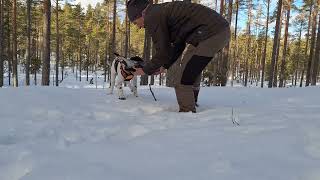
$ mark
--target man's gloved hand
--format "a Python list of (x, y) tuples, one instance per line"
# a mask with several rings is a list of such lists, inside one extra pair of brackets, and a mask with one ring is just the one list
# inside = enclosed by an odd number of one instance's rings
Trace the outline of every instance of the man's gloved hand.
[(135, 70), (136, 71), (132, 72), (135, 76), (140, 75), (145, 75), (145, 74), (142, 68), (134, 68)]
[[(135, 75), (145, 75), (145, 73), (142, 68), (134, 68), (135, 70), (135, 72), (131, 72)], [(157, 75), (163, 73), (165, 70), (166, 69), (162, 67), (160, 68), (153, 73), (152, 75)]]

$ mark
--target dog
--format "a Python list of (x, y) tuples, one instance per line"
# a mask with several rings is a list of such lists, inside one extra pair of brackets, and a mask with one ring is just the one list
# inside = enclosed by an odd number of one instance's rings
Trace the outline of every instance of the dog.
[(137, 77), (133, 75), (133, 72), (135, 72), (135, 68), (142, 68), (144, 64), (142, 59), (138, 56), (135, 56), (128, 59), (116, 53), (113, 54), (115, 54), (115, 58), (112, 63), (111, 68), (111, 86), (110, 86), (108, 94), (113, 94), (114, 88), (115, 87), (116, 87), (118, 94), (120, 100), (126, 100), (125, 95), (123, 89), (123, 84), (126, 83), (129, 87), (134, 96), (138, 97), (137, 86)]

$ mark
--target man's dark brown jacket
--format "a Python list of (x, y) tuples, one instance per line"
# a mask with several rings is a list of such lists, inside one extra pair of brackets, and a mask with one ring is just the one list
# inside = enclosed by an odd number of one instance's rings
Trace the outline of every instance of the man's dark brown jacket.
[(224, 30), (229, 27), (229, 23), (219, 14), (215, 11), (202, 5), (186, 2), (177, 1), (167, 3), (150, 5), (146, 8), (144, 25), (146, 30), (151, 36), (156, 49), (156, 53), (150, 62), (147, 62), (143, 69), (146, 74), (151, 74), (153, 73), (162, 66), (166, 68), (170, 67), (182, 52), (184, 48), (185, 43), (191, 44), (195, 46), (200, 42)]

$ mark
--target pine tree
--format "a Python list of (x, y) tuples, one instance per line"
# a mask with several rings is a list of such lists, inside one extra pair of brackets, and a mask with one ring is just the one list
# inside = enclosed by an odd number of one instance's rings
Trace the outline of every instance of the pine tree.
[(291, 4), (291, 0), (287, 0), (287, 15), (285, 27), (284, 43), (283, 54), (282, 58), (281, 69), (280, 78), (279, 87), (284, 87), (285, 85), (284, 80), (285, 82), (285, 71), (286, 61), (288, 45), (288, 36), (289, 22), (290, 18)]
[(51, 0), (44, 0), (43, 3), (44, 12), (43, 15), (43, 45), (42, 64), (42, 85), (45, 86), (49, 86), (50, 82), (50, 45), (51, 25)]
[(280, 29), (281, 23), (282, 5), (282, 0), (280, 0), (278, 1), (277, 16), (275, 31), (274, 40), (272, 55), (271, 69), (269, 75), (269, 82), (268, 86), (270, 89), (273, 85), (275, 76), (276, 62), (277, 51), (279, 47), (279, 43)]

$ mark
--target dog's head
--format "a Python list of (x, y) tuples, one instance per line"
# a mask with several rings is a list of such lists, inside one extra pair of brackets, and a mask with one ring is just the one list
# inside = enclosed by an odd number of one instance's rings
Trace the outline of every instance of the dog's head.
[(117, 53), (114, 53), (116, 57), (117, 60), (123, 65), (125, 70), (131, 72), (135, 72), (135, 69), (133, 68), (142, 68), (144, 66), (144, 62), (143, 59), (138, 56), (134, 56), (129, 58), (126, 58), (122, 56)]
[(133, 68), (142, 68), (144, 64), (143, 59), (137, 56), (136, 56), (129, 58), (129, 59), (122, 56), (116, 53), (114, 53), (116, 57), (115, 56), (115, 60), (119, 61), (121, 64), (120, 69), (121, 67), (121, 73), (125, 80), (128, 81), (129, 81), (134, 77), (133, 72), (137, 71)]

